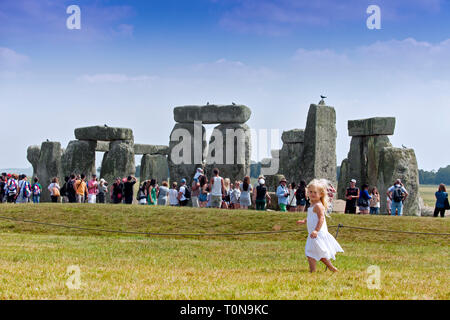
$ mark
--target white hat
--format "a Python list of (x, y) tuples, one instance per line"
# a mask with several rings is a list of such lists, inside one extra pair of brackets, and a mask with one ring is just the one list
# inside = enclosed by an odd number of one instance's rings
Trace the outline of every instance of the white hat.
[(351, 179), (350, 183), (351, 182), (355, 183), (358, 182), (354, 179)]
[(265, 180), (261, 178), (262, 179), (258, 179), (260, 180), (258, 181), (260, 185), (264, 185), (265, 184)]

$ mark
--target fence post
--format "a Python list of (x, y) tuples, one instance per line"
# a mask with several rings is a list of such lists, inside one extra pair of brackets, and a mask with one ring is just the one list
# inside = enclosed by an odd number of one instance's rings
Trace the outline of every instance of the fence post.
[(335, 238), (337, 239), (340, 227), (344, 227), (343, 226), (342, 224), (338, 224), (337, 230)]

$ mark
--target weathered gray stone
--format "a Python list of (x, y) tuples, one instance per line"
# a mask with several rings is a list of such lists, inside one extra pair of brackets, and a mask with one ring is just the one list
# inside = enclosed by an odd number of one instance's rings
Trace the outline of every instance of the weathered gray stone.
[(134, 144), (132, 140), (118, 140), (110, 143), (110, 150), (104, 154), (101, 170), (101, 178), (104, 178), (108, 183), (113, 183), (115, 178), (119, 177), (122, 178), (127, 177), (135, 174), (135, 163)]
[[(377, 186), (381, 195), (385, 195), (389, 187), (393, 185), (396, 179), (400, 179), (404, 185), (409, 194), (404, 204), (403, 215), (416, 216), (420, 216), (421, 212), (419, 192), (419, 178), (417, 160), (413, 149), (407, 149), (390, 147), (386, 147), (381, 150), (378, 174), (378, 182)], [(381, 196), (381, 212), (387, 212), (386, 207), (386, 196)]]
[(44, 202), (50, 202), (50, 193), (47, 187), (48, 187), (52, 179), (57, 177), (61, 183), (62, 176), (61, 161), (62, 151), (60, 142), (43, 142), (40, 149), (40, 153), (35, 176), (36, 175), (39, 179), (42, 186), (41, 201)]
[(302, 156), (304, 147), (304, 143), (284, 143), (282, 148), (280, 152), (280, 167), (279, 172), (283, 174), (288, 181), (289, 182), (294, 182), (298, 183), (302, 177), (301, 167), (302, 169)]
[(108, 152), (110, 147), (110, 142), (106, 141), (97, 141), (96, 147), (96, 151), (99, 152)]
[(301, 129), (292, 129), (294, 130), (285, 131), (283, 132), (282, 137), (282, 141), (284, 144), (303, 143), (304, 141), (304, 134), (305, 130)]
[(36, 173), (40, 155), (40, 150), (41, 152), (40, 146), (29, 146), (27, 150), (27, 160), (32, 164), (34, 176)]
[(151, 145), (139, 144), (135, 144), (134, 147), (134, 151), (136, 155), (146, 155), (144, 154), (153, 155), (168, 155), (169, 151), (169, 147), (168, 146), (160, 145)]
[(93, 141), (81, 140), (73, 140), (75, 141), (70, 141), (66, 149), (62, 155), (62, 168), (63, 176), (70, 176), (72, 173), (77, 174), (85, 174), (89, 178), (91, 175), (96, 173), (95, 160), (95, 154), (97, 146), (97, 142)]
[(280, 182), (285, 176), (281, 174), (277, 174), (275, 175), (271, 175), (265, 176), (265, 183), (268, 189), (268, 191), (272, 192), (276, 192), (276, 190), (278, 187), (280, 183)]
[(375, 117), (373, 118), (365, 119), (348, 121), (349, 136), (363, 136), (386, 135), (392, 135), (394, 134), (396, 118), (392, 117)]
[[(220, 171), (220, 175), (225, 178), (229, 178), (233, 181), (238, 180), (243, 180), (244, 177), (250, 174), (251, 152), (251, 137), (250, 128), (245, 124), (231, 123), (229, 124), (222, 124), (214, 128), (209, 144), (208, 151), (206, 171), (208, 177), (213, 175), (212, 170), (217, 167)], [(220, 157), (220, 151), (222, 154)]]
[(200, 125), (196, 125), (192, 123), (177, 123), (174, 127), (171, 133), (170, 138), (168, 159), (170, 178), (171, 182), (179, 182), (183, 178), (187, 179), (187, 182), (190, 183), (198, 167), (202, 167), (204, 160), (206, 157), (205, 152), (207, 144), (206, 141), (206, 132), (204, 127)]
[(378, 179), (379, 158), (381, 150), (386, 147), (392, 147), (388, 137), (382, 135), (378, 136), (356, 136), (352, 137), (349, 153), (344, 167), (344, 161), (341, 167), (338, 189), (338, 196), (341, 200), (345, 198), (345, 191), (349, 184), (350, 179), (356, 179), (358, 188), (359, 187), (366, 183), (370, 186), (376, 186)]
[(248, 121), (251, 115), (251, 109), (244, 105), (207, 105), (205, 106), (182, 106), (174, 108), (174, 120), (179, 123), (192, 123), (195, 121), (200, 121), (204, 124), (229, 123), (244, 123)]
[(336, 128), (336, 113), (334, 108), (329, 106), (311, 104), (308, 115), (304, 138), (305, 139), (302, 160), (302, 179), (308, 183), (315, 178), (324, 178), (336, 185), (336, 139), (337, 135)]
[(133, 130), (126, 128), (108, 127), (102, 126), (94, 126), (90, 127), (79, 128), (75, 129), (75, 135), (76, 139), (81, 140), (108, 141), (121, 140), (133, 140)]
[(163, 155), (155, 155), (145, 154), (141, 160), (141, 170), (140, 177), (141, 181), (152, 179), (156, 179), (159, 184), (163, 181), (168, 181), (169, 177), (169, 173), (167, 157)]

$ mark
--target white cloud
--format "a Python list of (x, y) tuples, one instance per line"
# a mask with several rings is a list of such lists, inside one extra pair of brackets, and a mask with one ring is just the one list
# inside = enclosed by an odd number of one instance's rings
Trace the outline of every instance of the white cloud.
[(30, 61), (29, 57), (25, 55), (17, 53), (17, 52), (9, 48), (4, 47), (0, 47), (0, 67), (4, 69), (12, 69), (23, 66), (24, 65)]
[(148, 82), (152, 81), (156, 79), (156, 77), (147, 75), (131, 76), (125, 74), (113, 73), (102, 73), (100, 74), (94, 74), (90, 75), (88, 74), (78, 77), (77, 80), (90, 83), (115, 83), (136, 82)]

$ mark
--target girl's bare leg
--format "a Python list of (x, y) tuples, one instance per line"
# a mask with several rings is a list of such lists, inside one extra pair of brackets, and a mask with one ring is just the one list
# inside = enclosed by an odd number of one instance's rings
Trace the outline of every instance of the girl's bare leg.
[(312, 258), (308, 257), (307, 256), (310, 270), (311, 274), (312, 273), (316, 271), (316, 260)]
[(329, 259), (322, 258), (321, 260), (327, 267), (329, 269), (334, 272), (336, 272), (339, 270), (335, 267), (334, 267)]

